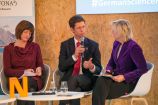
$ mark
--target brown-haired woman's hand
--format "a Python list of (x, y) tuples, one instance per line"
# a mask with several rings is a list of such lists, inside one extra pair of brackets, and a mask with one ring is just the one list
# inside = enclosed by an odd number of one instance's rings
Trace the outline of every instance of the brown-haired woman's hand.
[(42, 74), (42, 68), (41, 67), (37, 67), (36, 70), (35, 74), (36, 72), (36, 76), (41, 76)]

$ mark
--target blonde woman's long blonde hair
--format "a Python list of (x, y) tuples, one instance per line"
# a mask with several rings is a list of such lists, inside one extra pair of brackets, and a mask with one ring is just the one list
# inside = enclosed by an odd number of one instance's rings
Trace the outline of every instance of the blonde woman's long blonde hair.
[(133, 38), (133, 34), (131, 26), (129, 21), (124, 19), (117, 19), (119, 20), (112, 21), (112, 25), (116, 26), (116, 30), (123, 35), (125, 35), (126, 40), (125, 38), (126, 42), (127, 41)]

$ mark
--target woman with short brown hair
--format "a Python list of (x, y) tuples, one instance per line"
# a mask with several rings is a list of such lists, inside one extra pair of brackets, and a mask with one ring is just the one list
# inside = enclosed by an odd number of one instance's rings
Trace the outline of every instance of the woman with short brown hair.
[[(15, 34), (17, 39), (15, 42), (11, 43), (4, 48), (3, 57), (3, 64), (4, 72), (7, 77), (15, 77), (19, 78), (20, 83), (21, 81), (20, 77), (27, 76), (28, 78), (28, 88), (29, 92), (37, 91), (43, 88), (41, 77), (43, 68), (43, 64), (41, 52), (39, 45), (37, 43), (33, 42), (34, 28), (33, 24), (31, 22), (24, 20), (23, 19), (16, 27)], [(17, 105), (34, 105), (34, 102), (28, 101), (17, 101)]]

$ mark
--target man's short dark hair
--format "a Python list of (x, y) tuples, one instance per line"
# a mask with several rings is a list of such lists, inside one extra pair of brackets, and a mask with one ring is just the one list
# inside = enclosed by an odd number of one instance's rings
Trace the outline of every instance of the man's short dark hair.
[(17, 39), (21, 39), (21, 36), (24, 30), (30, 30), (31, 34), (31, 36), (29, 40), (27, 41), (32, 42), (33, 41), (34, 35), (34, 27), (32, 23), (26, 20), (21, 20), (23, 21), (19, 22), (17, 26), (16, 25), (15, 34)]
[(76, 23), (84, 21), (82, 22), (86, 22), (85, 21), (83, 17), (79, 15), (74, 15), (76, 16), (71, 17), (69, 21), (69, 24), (70, 28), (74, 28)]

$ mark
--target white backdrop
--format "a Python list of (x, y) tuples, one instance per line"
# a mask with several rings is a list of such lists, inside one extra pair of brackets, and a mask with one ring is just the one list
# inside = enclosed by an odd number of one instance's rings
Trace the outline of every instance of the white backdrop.
[(2, 62), (3, 48), (10, 43), (15, 41), (15, 28), (18, 23), (22, 20), (27, 20), (31, 22), (35, 25), (35, 5), (34, 0), (0, 0), (0, 68), (1, 70)]
[(76, 13), (79, 14), (111, 14), (118, 13), (116, 14), (121, 13), (134, 13), (151, 12), (158, 12), (158, 0), (76, 0)]

